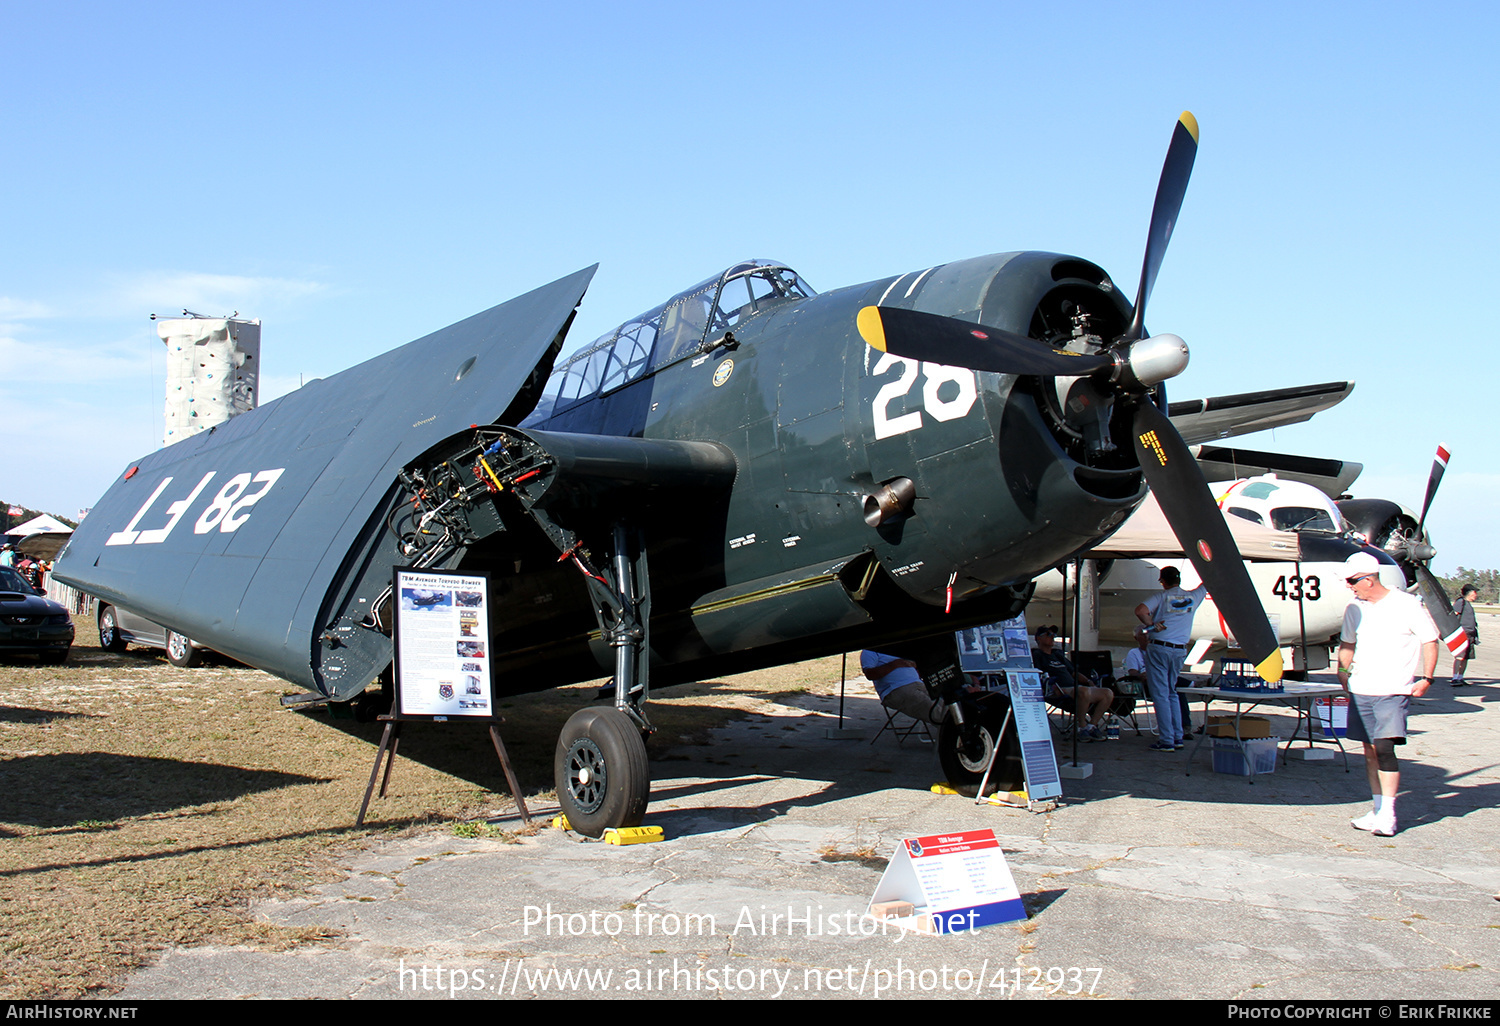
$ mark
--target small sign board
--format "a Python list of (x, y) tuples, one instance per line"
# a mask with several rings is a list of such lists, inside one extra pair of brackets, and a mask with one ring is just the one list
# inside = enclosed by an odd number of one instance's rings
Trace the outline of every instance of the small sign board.
[(945, 934), (1027, 919), (1027, 913), (999, 842), (991, 829), (903, 839), (887, 868), (871, 900), (871, 906), (901, 901), (913, 905), (913, 914), (888, 920), (895, 925), (914, 932)]
[(485, 574), (459, 574), (398, 568), (394, 572), (396, 717), (402, 719), (494, 718), (495, 714), (490, 671), (493, 654), (490, 649), (488, 579)]
[(1017, 668), (1030, 669), (1033, 665), (1030, 653), (1030, 641), (1023, 615), (1007, 620), (956, 632), (961, 668), (968, 673), (988, 674)]
[(1349, 699), (1347, 695), (1331, 695), (1316, 699), (1315, 703), (1316, 717), (1315, 724), (1320, 734), (1325, 737), (1347, 737)]

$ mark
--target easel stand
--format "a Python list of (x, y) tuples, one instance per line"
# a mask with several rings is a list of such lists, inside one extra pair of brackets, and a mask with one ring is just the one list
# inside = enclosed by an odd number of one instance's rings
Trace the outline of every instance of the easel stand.
[(994, 762), (1002, 749), (1002, 741), (1007, 732), (1012, 729), (1012, 709), (1008, 709), (999, 734), (996, 738), (979, 787), (976, 792), (974, 804), (985, 804), (1036, 811), (1034, 807), (1037, 803), (1031, 798), (1029, 788), (1027, 792), (1027, 800), (1024, 804), (988, 796), (986, 793)]
[[(383, 715), (377, 718), (386, 724), (356, 822), (356, 827), (362, 827), (377, 777), (380, 773), (382, 760), (386, 760), (384, 775), (381, 780), (379, 797), (385, 798), (392, 769), (398, 748), (403, 719), (393, 715)], [(498, 728), (503, 719), (495, 718), (488, 721), (489, 734), (501, 764), (512, 795), (518, 807), (524, 825), (530, 825), (530, 816)]]
[[(1003, 672), (1011, 700), (988, 757), (974, 802), (1043, 812), (1053, 805), (1046, 800), (1063, 794), (1042, 696), (1043, 692), (1039, 673), (1033, 669)], [(1004, 740), (1011, 731), (1015, 732), (1020, 750), (1026, 801), (1022, 803), (986, 796), (995, 761), (1005, 747)]]

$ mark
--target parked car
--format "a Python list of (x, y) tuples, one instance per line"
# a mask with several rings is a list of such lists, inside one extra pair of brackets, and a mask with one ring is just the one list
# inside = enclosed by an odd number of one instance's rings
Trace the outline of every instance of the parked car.
[(97, 613), (100, 643), (103, 649), (113, 652), (124, 652), (130, 644), (165, 650), (168, 659), (174, 666), (191, 667), (199, 662), (203, 647), (185, 636), (120, 606), (100, 601)]
[(0, 566), (0, 654), (18, 653), (35, 654), (44, 662), (61, 663), (65, 661), (74, 638), (75, 629), (66, 608), (35, 588), (12, 568)]

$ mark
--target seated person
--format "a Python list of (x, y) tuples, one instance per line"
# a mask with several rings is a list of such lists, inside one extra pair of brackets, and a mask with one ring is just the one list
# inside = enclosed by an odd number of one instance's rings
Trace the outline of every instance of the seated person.
[(1116, 696), (1108, 688), (1094, 687), (1089, 679), (1078, 672), (1068, 660), (1055, 650), (1055, 627), (1038, 627), (1035, 633), (1037, 644), (1031, 651), (1033, 663), (1042, 674), (1047, 687), (1046, 699), (1056, 705), (1070, 700), (1078, 714), (1088, 720), (1080, 735), (1087, 740), (1104, 740), (1106, 736), (1102, 722)]
[[(1149, 693), (1149, 681), (1146, 668), (1147, 654), (1150, 638), (1150, 628), (1144, 625), (1138, 625), (1133, 632), (1137, 647), (1128, 652), (1125, 659), (1125, 677), (1138, 682), (1143, 690), (1139, 693), (1144, 695)], [(1181, 719), (1187, 733), (1192, 733), (1192, 723), (1187, 695), (1178, 694)]]
[(1124, 662), (1124, 673), (1126, 677), (1144, 684), (1147, 679), (1146, 664), (1146, 652), (1150, 637), (1150, 629), (1143, 625), (1138, 625), (1134, 632), (1134, 640), (1137, 647), (1126, 654)]
[(918, 720), (940, 725), (948, 713), (946, 703), (931, 696), (912, 661), (872, 650), (866, 650), (861, 653), (860, 662), (863, 675), (873, 683), (883, 705)]

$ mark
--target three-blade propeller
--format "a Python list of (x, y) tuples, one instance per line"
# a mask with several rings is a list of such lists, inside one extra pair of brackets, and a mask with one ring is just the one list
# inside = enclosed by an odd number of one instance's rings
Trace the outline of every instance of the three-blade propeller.
[(1173, 335), (1145, 336), (1144, 313), (1181, 207), (1198, 147), (1198, 126), (1191, 113), (1184, 111), (1175, 127), (1156, 194), (1133, 318), (1126, 332), (1094, 355), (1068, 353), (1012, 332), (953, 318), (891, 307), (866, 307), (858, 314), (858, 328), (865, 341), (876, 349), (912, 359), (979, 370), (1042, 377), (1093, 376), (1101, 387), (1114, 392), (1117, 408), (1130, 412), (1136, 456), (1184, 551), (1197, 570), (1239, 644), (1265, 680), (1275, 682), (1282, 676), (1282, 662), (1278, 645), (1229, 530), (1186, 443), (1148, 394), (1151, 386), (1182, 371), (1187, 361), (1186, 346)]

